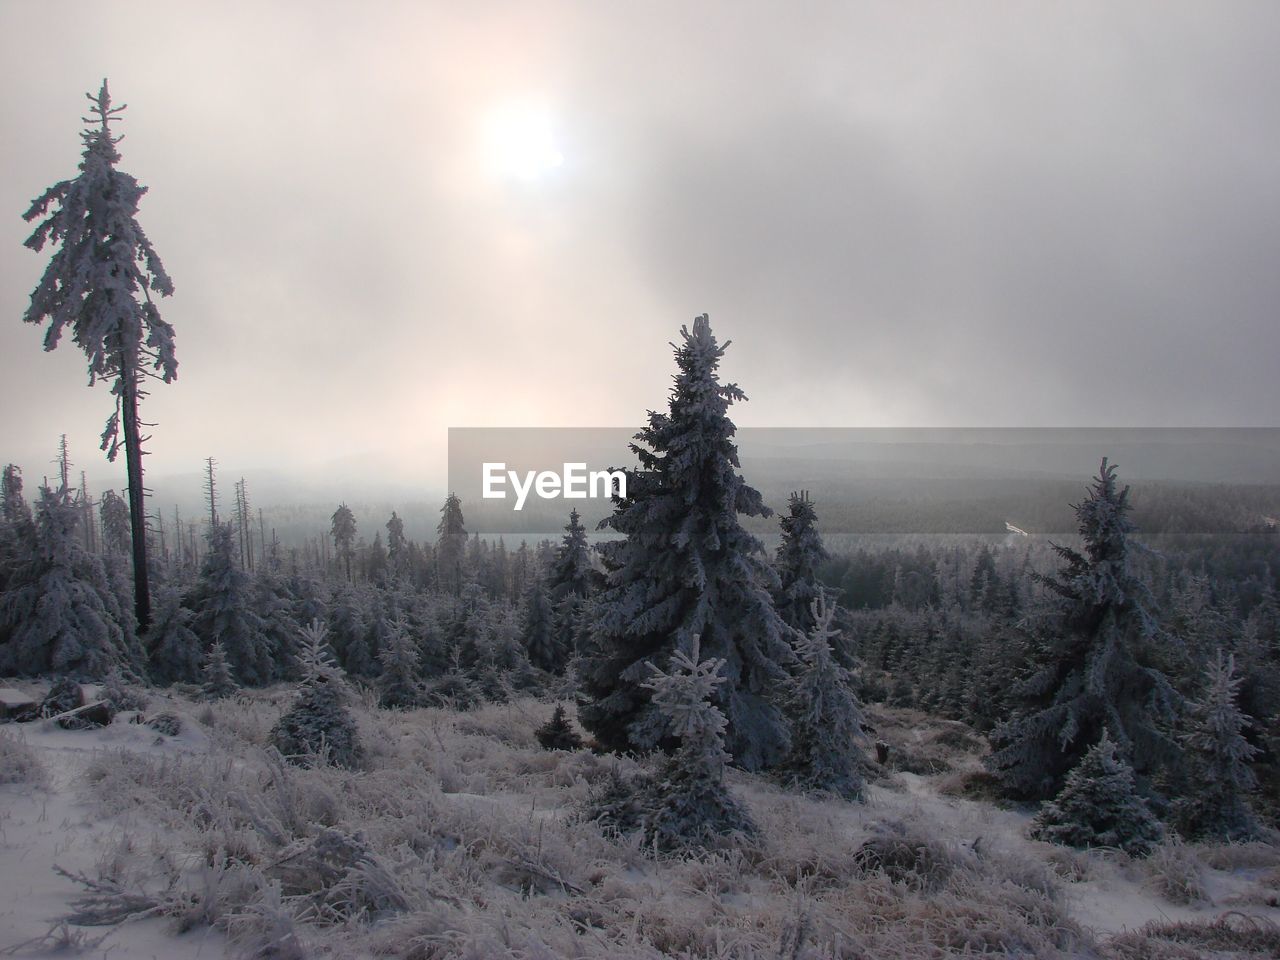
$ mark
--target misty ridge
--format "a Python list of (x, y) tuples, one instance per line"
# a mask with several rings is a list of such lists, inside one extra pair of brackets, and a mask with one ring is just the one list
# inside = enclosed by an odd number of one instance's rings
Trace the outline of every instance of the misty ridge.
[[(745, 410), (805, 410), (821, 393), (772, 341), (782, 330), (701, 312), (663, 328), (661, 371), (624, 363), (639, 341), (620, 326), (607, 349), (562, 350), (529, 408), (541, 418), (586, 365), (616, 375), (618, 388), (589, 412), (638, 420), (631, 427), (450, 427), (446, 470), (406, 483), (422, 409), (371, 397), (410, 351), (392, 326), (344, 329), (351, 368), (317, 364), (308, 339), (278, 364), (308, 369), (318, 394), (332, 384), (351, 416), (307, 451), (303, 419), (268, 400), (273, 384), (226, 384), (228, 403), (194, 419), (169, 399), (252, 345), (212, 345), (183, 320), (180, 293), (142, 219), (171, 201), (124, 171), (123, 105), (106, 79), (87, 95), (79, 165), (26, 208), (25, 257), (43, 268), (21, 318), (59, 358), (83, 355), (90, 390), (9, 412), (21, 427), (98, 409), (105, 469), (61, 433), (47, 463), (6, 463), (0, 485), (0, 954), (301, 960), (395, 957), (404, 960), (933, 960), (983, 955), (1061, 960), (1265, 959), (1280, 955), (1280, 427), (740, 427)], [(539, 184), (548, 238), (571, 222), (548, 212), (576, 147), (535, 108), (490, 116), (506, 190)], [(438, 407), (461, 420), (514, 398), (518, 382), (486, 377), (485, 356), (529, 350), (537, 330), (473, 328), (413, 373), (457, 365)], [(626, 489), (608, 497), (485, 496), (489, 465), (513, 478), (575, 467), (623, 471)], [(362, 250), (348, 271), (316, 268), (316, 284), (374, 308), (392, 265), (368, 271)], [(1078, 385), (1135, 361), (1124, 336), (1103, 350), (1100, 326), (1067, 324), (1097, 368), (1060, 371)], [(543, 268), (526, 235), (498, 231), (511, 271), (477, 270), (476, 298)], [(685, 184), (746, 236), (780, 193), (743, 207), (684, 166)], [(679, 294), (700, 289), (681, 270), (744, 272), (709, 253), (661, 274)], [(818, 372), (849, 348), (797, 334)], [(961, 396), (967, 372), (932, 368), (941, 395)], [(252, 440), (279, 447), (260, 469), (238, 469)], [(391, 440), (382, 453), (361, 454), (360, 419)], [(194, 440), (214, 448), (176, 474), (166, 445), (188, 455)], [(1037, 270), (1009, 276), (1018, 295), (1042, 299)], [(611, 282), (566, 257), (587, 292)], [(909, 342), (919, 329), (867, 329), (868, 353), (885, 330)], [(930, 378), (924, 369), (897, 384), (904, 398)], [(874, 299), (886, 295), (889, 275), (864, 277)], [(1044, 313), (1069, 319), (1079, 290)], [(903, 217), (883, 234), (890, 247), (910, 232)], [(450, 189), (468, 197), (474, 182), (453, 169)], [(570, 320), (546, 342), (577, 345)], [(1103, 410), (1129, 422), (1119, 389)], [(678, 202), (645, 215), (681, 223)], [(1133, 409), (1159, 409), (1133, 381)], [(796, 214), (822, 222), (807, 193)]]

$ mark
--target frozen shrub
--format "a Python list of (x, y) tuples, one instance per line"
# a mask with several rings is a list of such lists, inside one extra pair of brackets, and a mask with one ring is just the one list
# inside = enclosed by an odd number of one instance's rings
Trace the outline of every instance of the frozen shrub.
[(535, 735), (540, 745), (546, 750), (576, 750), (582, 748), (582, 740), (568, 719), (562, 704), (557, 704), (551, 720), (536, 730)]
[(283, 898), (278, 882), (260, 885), (250, 900), (237, 912), (228, 914), (224, 920), (230, 942), (243, 956), (260, 960), (307, 960), (312, 955), (299, 935), (300, 927), (298, 912), (304, 909), (301, 905)]
[(1197, 847), (1200, 858), (1205, 864), (1214, 869), (1221, 870), (1280, 868), (1280, 846), (1256, 841), (1238, 843), (1202, 844)]
[(100, 698), (111, 702), (116, 711), (140, 711), (146, 708), (148, 700), (145, 694), (135, 686), (129, 683), (118, 668), (112, 668), (103, 680), (99, 692)]
[(348, 834), (338, 829), (326, 828), (313, 837), (296, 841), (281, 851), (265, 872), (269, 878), (279, 881), (282, 894), (289, 897), (306, 897), (323, 913), (329, 913), (344, 919), (400, 912), (409, 908), (408, 900), (398, 883), (373, 853), (361, 834)]
[(1280, 957), (1280, 926), (1265, 918), (1248, 916), (1237, 912), (1227, 912), (1211, 921), (1152, 922), (1135, 931), (1118, 934), (1109, 944), (1111, 953), (1121, 960), (1198, 960), (1209, 956), (1247, 959)]
[(1091, 878), (1091, 865), (1087, 855), (1067, 848), (1059, 848), (1049, 852), (1045, 858), (1049, 869), (1059, 878), (1071, 883), (1083, 882)]
[(957, 866), (956, 856), (945, 846), (934, 838), (924, 835), (915, 827), (903, 821), (890, 821), (873, 826), (873, 836), (860, 847), (855, 855), (855, 863), (863, 870), (869, 872), (882, 871), (892, 882), (904, 884), (914, 889), (934, 890), (944, 886)]
[(1116, 746), (1104, 729), (1102, 738), (1068, 776), (1063, 789), (1055, 799), (1046, 802), (1035, 819), (1031, 834), (1033, 838), (1078, 848), (1097, 847), (1118, 848), (1131, 855), (1142, 856), (1151, 852), (1162, 836), (1161, 826), (1135, 789), (1133, 769), (1117, 755)]
[(1195, 853), (1185, 844), (1174, 837), (1157, 846), (1143, 863), (1147, 885), (1171, 903), (1186, 905), (1206, 901), (1208, 897), (1204, 884), (1203, 868)]
[(165, 736), (174, 737), (178, 736), (182, 730), (182, 720), (175, 714), (166, 712), (155, 715), (146, 721), (146, 726)]
[(47, 773), (35, 751), (15, 733), (0, 730), (0, 784), (24, 784), (43, 788), (47, 783)]
[(643, 830), (648, 819), (652, 802), (653, 785), (651, 778), (642, 773), (624, 774), (616, 764), (609, 768), (608, 774), (592, 788), (586, 804), (586, 815), (607, 831), (623, 836), (631, 835)]

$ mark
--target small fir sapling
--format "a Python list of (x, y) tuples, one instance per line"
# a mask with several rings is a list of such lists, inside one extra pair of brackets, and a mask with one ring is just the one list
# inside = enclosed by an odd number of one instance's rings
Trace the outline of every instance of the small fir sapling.
[(779, 576), (779, 587), (776, 597), (777, 609), (786, 623), (800, 633), (808, 633), (814, 626), (812, 605), (823, 589), (818, 578), (818, 567), (829, 558), (817, 528), (816, 511), (807, 491), (792, 493), (788, 500), (788, 513), (780, 519), (781, 538), (774, 563)]
[(222, 699), (232, 696), (241, 690), (232, 673), (223, 644), (219, 641), (214, 643), (209, 649), (204, 663), (202, 691), (204, 697), (211, 700)]
[(1257, 779), (1249, 764), (1260, 751), (1246, 740), (1244, 732), (1250, 725), (1250, 719), (1239, 709), (1238, 700), (1241, 678), (1237, 675), (1233, 656), (1223, 657), (1221, 650), (1209, 665), (1205, 694), (1191, 709), (1193, 726), (1186, 738), (1189, 767), (1193, 782), (1188, 794), (1174, 804), (1174, 817), (1180, 829), (1192, 836), (1232, 841), (1248, 840), (1257, 834), (1258, 824), (1248, 802), (1248, 794), (1256, 788)]
[(1162, 826), (1136, 791), (1134, 771), (1119, 754), (1105, 727), (1101, 739), (1067, 777), (1064, 787), (1057, 797), (1044, 803), (1034, 821), (1031, 832), (1032, 838), (1078, 848), (1101, 847), (1118, 848), (1133, 856), (1144, 856), (1152, 852), (1163, 836)]
[(811, 629), (797, 642), (798, 670), (789, 683), (787, 703), (792, 725), (792, 750), (784, 769), (784, 779), (804, 790), (829, 792), (851, 801), (863, 800), (863, 770), (867, 762), (862, 746), (866, 739), (864, 718), (848, 672), (833, 656), (831, 641), (840, 634), (832, 625), (838, 608), (820, 591), (810, 603)]
[(725, 682), (722, 659), (700, 660), (699, 638), (693, 637), (690, 652), (678, 651), (672, 656), (668, 673), (651, 665), (651, 677), (644, 684), (665, 721), (667, 734), (679, 740), (676, 751), (661, 761), (660, 772), (653, 782), (653, 799), (645, 824), (646, 840), (659, 852), (699, 851), (719, 845), (728, 834), (754, 835), (756, 828), (749, 815), (728, 790), (724, 776), (730, 756), (725, 749), (726, 715), (713, 703), (717, 687)]
[(546, 750), (576, 750), (582, 747), (582, 740), (569, 721), (563, 704), (557, 704), (550, 720), (534, 732), (540, 745)]
[(326, 647), (327, 630), (319, 620), (302, 629), (299, 654), (303, 675), (294, 705), (282, 716), (271, 732), (271, 742), (288, 761), (302, 766), (331, 765), (353, 769), (359, 766), (363, 753), (354, 719), (344, 705), (345, 684)]
[(387, 623), (387, 631), (380, 657), (382, 670), (376, 681), (380, 704), (384, 707), (406, 709), (418, 706), (422, 702), (423, 690), (419, 667), (419, 651), (409, 623), (400, 615)]

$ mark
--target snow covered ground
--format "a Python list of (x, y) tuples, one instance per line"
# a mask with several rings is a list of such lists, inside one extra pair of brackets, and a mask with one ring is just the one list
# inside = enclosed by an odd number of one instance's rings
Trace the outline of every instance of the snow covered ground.
[[(45, 956), (62, 943), (85, 956), (123, 958), (407, 956), (411, 957), (938, 957), (982, 952), (1051, 957), (1269, 956), (1266, 952), (1214, 952), (1214, 934), (1175, 943), (1146, 932), (1127, 941), (1113, 935), (1181, 922), (1207, 931), (1222, 914), (1234, 911), (1236, 929), (1253, 925), (1261, 951), (1280, 943), (1280, 851), (1268, 846), (1170, 845), (1146, 862), (1111, 852), (1077, 852), (1026, 839), (1029, 813), (948, 794), (978, 763), (959, 726), (906, 711), (878, 711), (879, 728), (904, 766), (951, 768), (930, 774), (896, 771), (873, 785), (866, 805), (800, 797), (760, 777), (732, 772), (731, 784), (762, 828), (761, 839), (700, 861), (654, 860), (633, 844), (575, 819), (575, 807), (618, 761), (589, 752), (543, 752), (531, 735), (553, 709), (532, 699), (463, 713), (434, 709), (392, 713), (356, 705), (369, 762), (362, 772), (281, 767), (264, 748), (266, 732), (292, 693), (280, 688), (209, 705), (152, 693), (147, 715), (171, 711), (183, 721), (179, 736), (165, 736), (121, 713), (108, 728), (64, 731), (48, 721), (0, 726), (0, 736), (25, 743), (44, 771), (44, 782), (0, 783), (0, 955)], [(54, 867), (138, 896), (158, 915), (113, 926), (58, 926), (84, 888)]]
[(133, 860), (153, 843), (166, 841), (145, 816), (101, 816), (84, 795), (83, 773), (88, 759), (113, 748), (153, 756), (207, 750), (208, 739), (194, 722), (177, 738), (167, 738), (142, 725), (129, 723), (132, 714), (121, 714), (110, 726), (92, 731), (64, 731), (48, 721), (0, 727), (0, 732), (30, 747), (43, 767), (44, 784), (0, 783), (0, 954), (39, 956), (62, 950), (87, 956), (168, 960), (223, 957), (225, 950), (224, 934), (208, 927), (175, 937), (168, 918), (154, 917), (111, 928), (75, 927), (59, 923), (80, 886), (58, 871), (97, 877), (126, 874)]

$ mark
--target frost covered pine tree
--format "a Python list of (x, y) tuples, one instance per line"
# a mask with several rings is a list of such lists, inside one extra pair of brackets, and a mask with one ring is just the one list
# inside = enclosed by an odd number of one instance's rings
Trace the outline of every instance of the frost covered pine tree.
[(423, 700), (423, 687), (420, 675), (418, 646), (414, 639), (411, 625), (402, 617), (398, 616), (388, 622), (380, 657), (382, 669), (376, 681), (380, 704), (384, 707), (406, 709), (418, 706)]
[(641, 465), (627, 472), (626, 494), (603, 524), (624, 536), (600, 547), (609, 582), (596, 603), (592, 641), (580, 662), (583, 693), (579, 719), (604, 747), (617, 750), (655, 748), (664, 738), (668, 724), (652, 703), (646, 681), (650, 663), (691, 647), (696, 635), (708, 657), (725, 660), (723, 679), (716, 692), (716, 702), (727, 718), (727, 746), (736, 764), (753, 771), (781, 763), (790, 748), (786, 723), (774, 699), (791, 661), (790, 632), (772, 604), (777, 578), (758, 539), (743, 529), (738, 516), (770, 516), (758, 492), (743, 481), (728, 406), (746, 397), (735, 384), (720, 384), (716, 370), (728, 344), (718, 345), (705, 314), (681, 330), (681, 343), (674, 347), (678, 370), (666, 413), (650, 412), (648, 425), (631, 446)]
[(575, 508), (571, 512), (565, 534), (552, 562), (548, 578), (550, 598), (555, 609), (556, 631), (571, 656), (576, 649), (576, 644), (587, 602), (600, 588), (603, 578), (593, 565), (591, 548), (578, 512)]
[(441, 592), (461, 596), (465, 576), (464, 563), (467, 541), (461, 500), (456, 494), (450, 493), (440, 511), (442, 515), (437, 527), (436, 563), (437, 567), (437, 581)]
[(699, 851), (714, 846), (727, 835), (736, 833), (750, 835), (757, 830), (748, 813), (731, 794), (723, 777), (730, 757), (725, 749), (726, 717), (714, 702), (718, 687), (725, 683), (723, 659), (701, 659), (699, 637), (693, 636), (688, 653), (680, 649), (671, 658), (668, 673), (650, 665), (650, 678), (643, 683), (665, 725), (665, 733), (679, 741), (674, 753), (663, 760), (660, 773), (653, 785), (654, 795), (646, 818), (645, 839), (661, 852)]
[[(23, 480), (20, 468), (13, 464), (7, 464), (0, 475), (0, 598), (5, 595), (17, 570), (28, 561), (35, 548), (35, 524), (30, 508), (23, 495)], [(7, 659), (3, 648), (7, 643), (10, 630), (7, 625), (3, 607), (0, 607), (0, 664)]]
[(521, 640), (529, 660), (534, 666), (553, 674), (563, 673), (569, 658), (568, 644), (565, 637), (560, 634), (545, 581), (538, 575), (529, 582), (521, 625)]
[(351, 558), (356, 535), (356, 522), (353, 513), (346, 504), (342, 502), (331, 517), (331, 533), (338, 556), (344, 563), (345, 574), (347, 581), (351, 582)]
[(405, 577), (408, 572), (408, 542), (404, 533), (403, 521), (393, 509), (392, 515), (385, 525), (387, 530), (387, 544), (388, 566), (390, 574), (393, 579), (399, 579)]
[(205, 647), (221, 642), (237, 680), (245, 685), (263, 685), (280, 676), (283, 671), (267, 632), (267, 625), (256, 609), (253, 585), (248, 575), (238, 566), (231, 525), (220, 522), (210, 530), (207, 550), (199, 577), (187, 602), (195, 614), (191, 627)]
[(8, 641), (0, 649), (0, 674), (20, 673), (29, 675), (51, 673), (83, 679), (99, 679), (116, 667), (139, 673), (144, 670), (144, 656), (135, 636), (123, 626), (132, 624), (111, 587), (100, 559), (84, 550), (79, 530), (81, 508), (64, 485), (56, 490), (42, 486), (35, 516), (33, 550), (14, 567), (0, 605), (0, 615), (8, 629)]
[(1258, 824), (1246, 798), (1258, 781), (1249, 763), (1260, 751), (1246, 740), (1243, 732), (1250, 724), (1249, 718), (1239, 710), (1238, 697), (1242, 679), (1236, 674), (1234, 659), (1219, 652), (1209, 664), (1205, 693), (1202, 699), (1191, 706), (1192, 728), (1186, 739), (1193, 786), (1186, 796), (1174, 804), (1179, 828), (1194, 836), (1236, 841), (1249, 839), (1256, 834)]
[(373, 661), (368, 641), (373, 619), (377, 616), (371, 610), (371, 594), (351, 584), (343, 584), (333, 592), (327, 610), (326, 622), (329, 630), (330, 644), (341, 666), (351, 676), (369, 676), (376, 672), (376, 665)]
[(832, 793), (850, 801), (862, 801), (864, 785), (861, 771), (867, 763), (861, 747), (866, 738), (862, 710), (854, 694), (849, 673), (833, 657), (831, 641), (840, 634), (832, 625), (837, 609), (821, 591), (811, 602), (810, 616), (814, 625), (797, 643), (799, 666), (788, 686), (788, 711), (791, 718), (792, 749), (785, 768), (785, 775), (789, 782), (806, 790)]
[(1100, 738), (1067, 777), (1063, 788), (1056, 798), (1043, 804), (1033, 823), (1031, 838), (1079, 848), (1101, 847), (1118, 848), (1134, 856), (1147, 855), (1160, 841), (1164, 831), (1136, 790), (1133, 769), (1119, 754), (1105, 727)]
[(1058, 576), (1039, 578), (1056, 596), (1056, 605), (1033, 652), (1033, 669), (1012, 693), (1018, 702), (1011, 716), (996, 727), (991, 736), (993, 752), (985, 761), (1012, 795), (1040, 800), (1055, 795), (1067, 775), (1108, 727), (1120, 748), (1145, 760), (1141, 773), (1177, 759), (1178, 745), (1160, 730), (1160, 721), (1173, 719), (1180, 701), (1165, 675), (1154, 664), (1156, 643), (1164, 637), (1157, 624), (1149, 591), (1131, 566), (1128, 487), (1118, 489), (1114, 468), (1104, 459), (1087, 498), (1075, 507), (1084, 553), (1056, 544), (1053, 548), (1066, 563)]
[(208, 699), (222, 699), (233, 695), (241, 689), (234, 677), (223, 646), (221, 642), (215, 642), (209, 649), (202, 669), (202, 693)]
[(590, 545), (578, 511), (573, 509), (547, 578), (552, 601), (558, 604), (570, 595), (584, 599), (592, 595), (600, 584), (600, 576), (593, 566)]
[(543, 748), (549, 750), (576, 750), (582, 748), (582, 741), (570, 722), (563, 704), (557, 703), (551, 719), (535, 731), (535, 737)]
[(151, 294), (170, 296), (175, 288), (136, 217), (140, 201), (147, 189), (115, 166), (120, 159), (110, 125), (126, 107), (113, 107), (105, 78), (97, 96), (86, 94), (91, 106), (90, 128), (81, 134), (84, 147), (79, 176), (55, 184), (33, 202), (23, 219), (39, 223), (24, 245), (38, 253), (49, 243), (57, 246), (22, 318), (33, 325), (47, 322), (44, 349), (53, 351), (67, 327), (88, 358), (90, 386), (99, 379), (110, 380), (117, 407), (107, 421), (101, 445), (113, 462), (123, 439), (127, 469), (137, 630), (145, 633), (151, 621), (142, 441), (139, 405), (147, 378), (169, 383), (178, 376), (173, 327), (162, 319)]
[(817, 528), (816, 510), (806, 491), (792, 493), (788, 500), (788, 512), (780, 519), (781, 539), (777, 552), (775, 565), (779, 576), (779, 589), (777, 595), (777, 607), (784, 621), (802, 634), (808, 634), (814, 627), (813, 603), (823, 591), (818, 576), (818, 566), (829, 558)]
[(318, 619), (300, 631), (299, 657), (303, 673), (295, 703), (279, 720), (270, 733), (271, 742), (287, 760), (300, 766), (329, 765), (355, 769), (364, 755), (354, 718), (344, 706), (345, 686), (340, 673), (328, 651), (326, 642), (327, 630)]
[(194, 612), (184, 604), (178, 585), (158, 579), (154, 596), (152, 628), (146, 636), (148, 661), (152, 677), (161, 683), (192, 682), (199, 678), (201, 671), (201, 644), (192, 627), (195, 619)]

